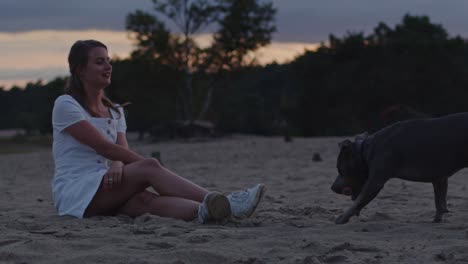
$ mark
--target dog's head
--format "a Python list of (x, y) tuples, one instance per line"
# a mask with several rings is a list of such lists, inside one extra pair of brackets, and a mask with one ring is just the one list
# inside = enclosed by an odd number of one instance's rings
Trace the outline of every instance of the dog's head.
[(351, 196), (351, 199), (354, 200), (358, 197), (366, 181), (367, 177), (366, 173), (358, 166), (356, 154), (352, 147), (354, 143), (349, 140), (345, 140), (339, 143), (340, 151), (337, 160), (337, 167), (339, 175), (338, 175), (331, 188), (335, 193), (342, 194), (347, 196)]

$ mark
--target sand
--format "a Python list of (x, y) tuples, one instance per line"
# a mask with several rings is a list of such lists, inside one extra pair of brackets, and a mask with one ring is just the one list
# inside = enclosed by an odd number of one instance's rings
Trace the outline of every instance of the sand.
[[(267, 191), (255, 214), (250, 219), (232, 220), (224, 225), (200, 225), (196, 221), (188, 222), (149, 215), (144, 215), (134, 219), (124, 216), (79, 219), (57, 216), (51, 200), (50, 181), (53, 174), (53, 163), (50, 150), (46, 149), (32, 153), (4, 155), (0, 156), (0, 263), (132, 263), (136, 264), (151, 263), (250, 263), (440, 263), (468, 263), (468, 170), (462, 170), (449, 179), (449, 213), (441, 224), (431, 223), (435, 210), (431, 184), (407, 182), (395, 179), (388, 182), (383, 191), (364, 209), (359, 217), (353, 217), (347, 225), (336, 225), (333, 220), (351, 204), (350, 198), (335, 194), (329, 189), (337, 174), (335, 166), (338, 150), (337, 143), (344, 138), (296, 138), (289, 144), (280, 139), (239, 135), (228, 137), (206, 141), (132, 144), (139, 153), (149, 156), (152, 151), (160, 151), (165, 165), (181, 175), (210, 189), (226, 192), (246, 188), (262, 181), (267, 187)], [(316, 163), (312, 158), (316, 151), (324, 160)]]

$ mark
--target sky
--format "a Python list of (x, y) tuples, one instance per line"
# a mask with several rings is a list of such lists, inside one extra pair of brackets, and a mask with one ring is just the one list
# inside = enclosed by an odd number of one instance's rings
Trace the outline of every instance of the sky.
[[(47, 81), (59, 76), (67, 76), (67, 64), (66, 60), (70, 46), (78, 39), (98, 39), (108, 46), (110, 55), (125, 58), (134, 47), (125, 30), (125, 18), (127, 14), (139, 9), (152, 13), (152, 0), (82, 0), (78, 1), (64, 0), (0, 0), (0, 87), (8, 88), (15, 84), (22, 86), (27, 82), (40, 80)], [(270, 0), (277, 9), (276, 22), (277, 31), (273, 36), (272, 43), (255, 54), (260, 62), (265, 64), (274, 61), (281, 63), (290, 61), (308, 49), (313, 49), (327, 40), (330, 33), (340, 37), (349, 32), (363, 32), (369, 35), (379, 22), (383, 22), (392, 27), (399, 22), (405, 14), (429, 16), (432, 23), (441, 24), (452, 36), (459, 35), (468, 39), (468, 0), (386, 0)], [(211, 27), (196, 37), (201, 45), (209, 45)], [(169, 28), (176, 29), (168, 22)]]

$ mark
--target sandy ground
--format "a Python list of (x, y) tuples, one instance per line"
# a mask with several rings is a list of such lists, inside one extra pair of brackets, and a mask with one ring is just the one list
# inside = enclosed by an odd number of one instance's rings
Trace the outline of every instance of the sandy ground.
[[(267, 138), (238, 135), (225, 138), (202, 142), (173, 142), (133, 146), (138, 152), (149, 156), (152, 151), (160, 151), (165, 165), (180, 174), (212, 190), (230, 191), (245, 188), (261, 181), (269, 188), (255, 214), (249, 219), (230, 221), (224, 225), (207, 225), (146, 215), (134, 219), (124, 216), (91, 218), (82, 220), (57, 216), (51, 201), (50, 180), (53, 174), (53, 163), (50, 150), (24, 154), (0, 155), (0, 263), (139, 263), (238, 263), (298, 263), (468, 263), (468, 170), (460, 171), (449, 180), (449, 213), (441, 224), (431, 223), (434, 212), (433, 193), (431, 184), (391, 180), (376, 199), (346, 225), (335, 225), (333, 220), (351, 204), (348, 197), (334, 194), (329, 188), (337, 173), (335, 167), (339, 138), (294, 139), (292, 143), (286, 143), (280, 138)], [(314, 162), (312, 158), (314, 152), (319, 152), (324, 161)]]

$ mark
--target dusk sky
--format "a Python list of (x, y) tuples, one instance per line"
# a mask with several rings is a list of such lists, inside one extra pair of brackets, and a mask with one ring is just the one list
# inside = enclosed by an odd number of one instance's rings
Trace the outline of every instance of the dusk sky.
[[(14, 84), (23, 85), (27, 81), (34, 81), (40, 79), (46, 81), (58, 76), (65, 76), (67, 72), (66, 56), (71, 45), (75, 40), (92, 38), (100, 40), (108, 45), (110, 54), (125, 58), (133, 48), (124, 28), (126, 15), (138, 9), (152, 12), (152, 0), (82, 0), (78, 1), (60, 0), (0, 0), (0, 86), (8, 87)], [(292, 59), (307, 49), (311, 49), (321, 42), (326, 42), (330, 33), (341, 36), (348, 31), (370, 33), (377, 24), (381, 21), (392, 27), (401, 21), (404, 14), (429, 16), (433, 23), (441, 24), (452, 36), (459, 35), (468, 39), (468, 1), (464, 0), (394, 0), (390, 1), (368, 0), (329, 0), (325, 1), (305, 0), (273, 0), (274, 5), (278, 10), (276, 20), (277, 31), (270, 46), (259, 51), (256, 55), (262, 63), (267, 63), (273, 61), (284, 62)], [(198, 38), (201, 44), (207, 44), (210, 38), (208, 29)]]

